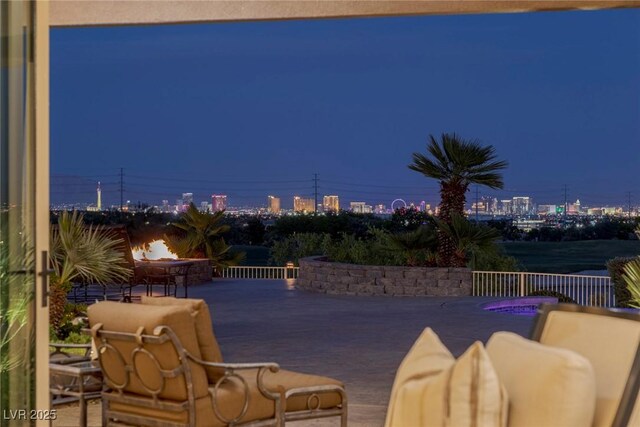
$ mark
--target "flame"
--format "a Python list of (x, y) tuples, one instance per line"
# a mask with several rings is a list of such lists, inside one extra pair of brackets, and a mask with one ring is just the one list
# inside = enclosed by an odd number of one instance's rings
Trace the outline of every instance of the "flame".
[[(133, 256), (135, 260), (149, 260), (172, 259), (178, 259), (178, 256), (174, 253), (170, 251), (164, 241), (165, 240), (154, 240), (147, 245), (141, 246), (136, 247), (132, 250)], [(148, 249), (144, 248), (147, 246)]]

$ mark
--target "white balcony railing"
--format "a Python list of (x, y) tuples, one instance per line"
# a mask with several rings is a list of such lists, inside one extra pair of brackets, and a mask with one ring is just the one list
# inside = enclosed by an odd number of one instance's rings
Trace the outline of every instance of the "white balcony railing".
[(232, 266), (222, 270), (222, 278), (249, 279), (297, 279), (298, 275), (299, 267), (291, 266), (278, 267), (270, 266)]
[[(615, 307), (615, 297), (610, 276), (596, 276), (523, 272), (509, 272), (473, 271), (473, 296), (509, 297), (521, 297), (526, 296), (535, 291), (541, 291), (545, 290), (559, 292), (575, 300), (578, 304), (605, 307)], [(246, 279), (298, 279), (299, 267), (291, 266), (276, 267), (272, 266), (234, 266), (223, 269), (221, 274), (223, 278)]]
[(473, 271), (473, 296), (517, 297), (527, 296), (532, 292), (545, 290), (559, 292), (575, 300), (578, 304), (605, 307), (615, 307), (615, 297), (610, 276), (593, 276), (569, 274), (557, 274), (522, 272)]

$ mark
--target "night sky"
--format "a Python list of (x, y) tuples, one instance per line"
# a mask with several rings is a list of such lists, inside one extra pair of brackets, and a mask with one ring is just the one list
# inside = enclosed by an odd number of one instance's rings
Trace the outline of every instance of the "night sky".
[(313, 173), (319, 173), (320, 194), (339, 194), (343, 206), (352, 200), (389, 204), (395, 197), (437, 204), (437, 183), (407, 169), (413, 151), (425, 151), (427, 135), (453, 131), (495, 146), (500, 157), (511, 163), (505, 174), (505, 192), (480, 189), (480, 194), (502, 198), (530, 194), (536, 203), (562, 203), (564, 184), (572, 201), (579, 197), (583, 205), (626, 205), (628, 191), (638, 205), (640, 198), (640, 10), (613, 11), (359, 19), (51, 30), (51, 143), (52, 203), (94, 201), (96, 181), (102, 181), (104, 203), (118, 203), (119, 168), (124, 168), (125, 199), (160, 204), (163, 198), (173, 203), (184, 192), (193, 192), (198, 203), (213, 193), (228, 193), (230, 205), (265, 205), (268, 193), (282, 197), (284, 207), (291, 206), (291, 195), (311, 196)]

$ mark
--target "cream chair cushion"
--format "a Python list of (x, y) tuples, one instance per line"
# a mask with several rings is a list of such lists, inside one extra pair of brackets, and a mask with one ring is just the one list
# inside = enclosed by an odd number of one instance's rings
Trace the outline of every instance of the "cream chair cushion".
[(590, 362), (582, 356), (569, 350), (551, 347), (529, 340), (510, 332), (496, 332), (487, 343), (487, 350), (500, 379), (508, 391), (510, 400), (509, 417), (509, 427), (538, 427), (542, 426), (565, 427), (588, 427), (592, 425), (595, 408), (595, 376)]
[[(142, 296), (141, 301), (142, 305), (165, 306), (175, 305), (186, 307), (190, 310), (195, 321), (196, 335), (203, 361), (221, 363), (223, 362), (221, 351), (216, 339), (208, 306), (204, 300), (200, 299), (194, 299), (167, 297), (156, 297)], [(210, 383), (215, 383), (223, 374), (223, 370), (211, 367), (206, 367), (207, 376)]]
[[(102, 348), (100, 359), (106, 382), (113, 386), (124, 385), (123, 391), (151, 397), (149, 389), (155, 390), (162, 386), (158, 398), (182, 401), (188, 399), (186, 378), (183, 374), (173, 378), (166, 378), (164, 384), (157, 366), (164, 370), (172, 370), (181, 366), (180, 358), (171, 342), (160, 344), (145, 344), (141, 346), (134, 342), (110, 338)], [(185, 306), (150, 306), (142, 307), (138, 304), (132, 304), (104, 301), (89, 306), (87, 311), (91, 327), (101, 324), (104, 331), (147, 334), (153, 335), (155, 328), (162, 325), (170, 328), (187, 351), (200, 359), (201, 355), (195, 333), (194, 318)], [(205, 369), (193, 362), (189, 361), (195, 398), (208, 395), (208, 384)], [(134, 371), (129, 370), (123, 365), (136, 366)], [(96, 347), (101, 348), (102, 343), (98, 342)], [(137, 350), (144, 349), (143, 353)]]
[[(548, 315), (540, 340), (541, 344), (572, 350), (587, 358), (591, 363), (595, 371), (596, 391), (596, 406), (593, 427), (609, 427), (612, 423), (616, 414), (624, 388), (629, 377), (630, 368), (633, 362), (640, 340), (640, 322), (632, 320), (586, 313), (578, 313), (558, 311), (552, 311)], [(630, 425), (640, 425), (640, 395), (636, 401)]]
[(485, 427), (505, 427), (507, 423), (508, 398), (505, 390), (500, 383), (482, 343), (476, 342), (456, 361), (431, 329), (427, 328), (418, 339), (400, 366), (394, 384), (385, 427), (443, 427), (447, 426), (464, 427), (468, 426)]

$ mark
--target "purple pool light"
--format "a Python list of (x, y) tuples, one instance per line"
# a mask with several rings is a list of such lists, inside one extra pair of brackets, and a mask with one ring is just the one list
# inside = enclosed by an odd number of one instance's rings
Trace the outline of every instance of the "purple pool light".
[(545, 303), (550, 303), (554, 304), (558, 302), (558, 299), (553, 297), (524, 297), (518, 298), (490, 302), (482, 305), (482, 309), (489, 311), (510, 314), (529, 316), (534, 316), (539, 305)]

